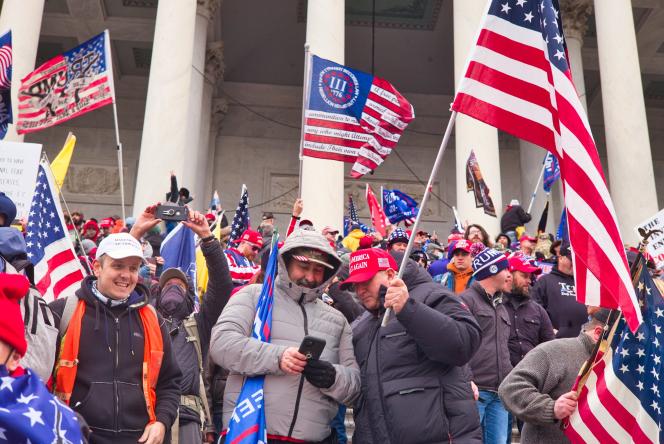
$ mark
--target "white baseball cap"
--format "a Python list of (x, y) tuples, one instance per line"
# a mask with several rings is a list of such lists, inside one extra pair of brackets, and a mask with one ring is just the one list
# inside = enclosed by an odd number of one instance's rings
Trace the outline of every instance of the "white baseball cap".
[(137, 257), (143, 259), (143, 250), (139, 241), (128, 233), (116, 233), (105, 237), (100, 243), (96, 252), (96, 258), (98, 261), (100, 257), (106, 254), (107, 255), (114, 259), (121, 259), (129, 257)]

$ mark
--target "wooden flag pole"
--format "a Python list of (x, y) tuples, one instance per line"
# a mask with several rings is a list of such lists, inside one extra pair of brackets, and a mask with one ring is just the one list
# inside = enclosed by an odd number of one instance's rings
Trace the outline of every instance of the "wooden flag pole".
[[(457, 112), (452, 110), (450, 118), (441, 143), (428, 183), (424, 191), (418, 214), (412, 228), (413, 235), (411, 235), (406, 249), (404, 253), (402, 262), (397, 275), (398, 280), (402, 278), (404, 272), (413, 247), (415, 236), (419, 227), (420, 221), (429, 198), (432, 188), (434, 180), (437, 175), (445, 150), (447, 146), (456, 120)], [(392, 312), (391, 308), (387, 308), (381, 323), (382, 328), (386, 326), (390, 318)]]
[(304, 58), (303, 96), (302, 105), (301, 130), (301, 135), (299, 151), (299, 173), (298, 196), (299, 199), (302, 195), (302, 184), (303, 162), (303, 147), (305, 131), (306, 115), (306, 109), (308, 108), (309, 92), (311, 69), (311, 60), (310, 47), (308, 43), (305, 43), (304, 48), (305, 57)]

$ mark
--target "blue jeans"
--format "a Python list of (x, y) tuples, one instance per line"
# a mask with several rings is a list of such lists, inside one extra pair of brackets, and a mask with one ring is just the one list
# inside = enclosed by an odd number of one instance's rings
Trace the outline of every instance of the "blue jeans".
[(337, 435), (337, 439), (339, 444), (347, 444), (347, 438), (345, 426), (346, 405), (340, 405), (339, 410), (337, 414), (333, 419), (331, 423), (332, 428), (336, 429)]
[(496, 392), (480, 390), (477, 403), (480, 420), (483, 432), (483, 440), (484, 444), (506, 444), (508, 437), (508, 421), (509, 415)]

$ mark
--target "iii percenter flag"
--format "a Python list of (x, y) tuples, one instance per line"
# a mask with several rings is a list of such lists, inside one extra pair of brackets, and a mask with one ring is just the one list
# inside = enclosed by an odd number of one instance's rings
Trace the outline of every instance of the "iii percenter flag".
[(618, 228), (616, 216), (587, 119), (572, 80), (557, 0), (494, 0), (490, 3), (464, 77), (461, 81), (452, 108), (544, 148), (558, 157), (564, 188), (578, 299), (581, 303), (609, 308), (621, 308), (631, 329), (635, 331), (641, 321), (641, 314), (630, 279), (622, 240)]
[(409, 122), (414, 119), (414, 110), (411, 104), (387, 81), (316, 56), (312, 56), (311, 66), (311, 77), (307, 80), (309, 91), (305, 106), (305, 122), (302, 138), (302, 155), (353, 163), (351, 177), (358, 178), (376, 169), (391, 152), (396, 145)]
[(491, 198), (489, 188), (483, 178), (478, 161), (474, 152), (474, 150), (471, 150), (466, 166), (466, 179), (467, 191), (472, 191), (474, 195), (476, 208), (483, 208), (484, 213), (491, 216), (496, 217), (495, 207)]
[(110, 56), (110, 41), (108, 32), (104, 32), (76, 47), (48, 61), (22, 79), (18, 95), (19, 109), (17, 132), (21, 134), (42, 130), (103, 106), (113, 103), (114, 98), (113, 87), (112, 68)]

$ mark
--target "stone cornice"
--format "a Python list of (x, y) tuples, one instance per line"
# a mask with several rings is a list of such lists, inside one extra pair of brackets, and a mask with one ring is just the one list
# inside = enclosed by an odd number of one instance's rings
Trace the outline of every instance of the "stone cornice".
[(563, 22), (564, 32), (567, 38), (573, 38), (582, 41), (587, 29), (589, 16), (592, 12), (592, 0), (561, 0), (560, 5), (561, 13)]
[(217, 10), (221, 4), (221, 0), (197, 0), (197, 13), (202, 15), (209, 20), (211, 20), (215, 17)]
[(216, 41), (212, 42), (208, 42), (207, 45), (205, 63), (205, 77), (215, 84), (223, 78), (225, 68), (224, 57), (224, 46), (223, 41)]

